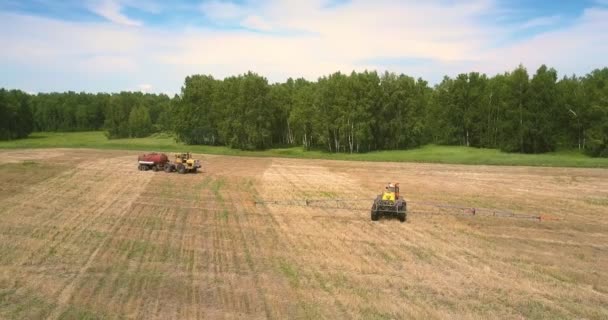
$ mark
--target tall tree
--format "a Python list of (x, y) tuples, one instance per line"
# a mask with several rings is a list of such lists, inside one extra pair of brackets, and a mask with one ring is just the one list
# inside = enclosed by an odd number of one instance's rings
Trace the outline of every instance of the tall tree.
[(567, 110), (558, 109), (557, 100), (557, 72), (553, 69), (548, 68), (543, 64), (537, 71), (530, 83), (528, 104), (530, 113), (530, 125), (528, 129), (528, 147), (522, 151), (527, 152), (538, 153), (555, 150), (556, 145), (556, 134), (558, 129), (555, 117), (559, 115), (565, 114)]
[(28, 95), (22, 91), (16, 90), (8, 91), (4, 89), (0, 89), (0, 140), (7, 140), (23, 138), (28, 136), (33, 131), (33, 119), (30, 107), (30, 99)]
[(152, 124), (149, 113), (148, 109), (140, 105), (131, 110), (129, 117), (129, 125), (130, 137), (146, 137), (152, 133)]
[(584, 88), (587, 98), (589, 108), (587, 114), (584, 118), (588, 124), (585, 130), (584, 136), (587, 153), (593, 156), (608, 157), (608, 68), (595, 70), (585, 77), (583, 81)]
[(500, 148), (505, 151), (514, 152), (530, 152), (529, 144), (528, 140), (530, 128), (530, 119), (531, 117), (528, 104), (529, 75), (526, 69), (521, 65), (507, 76), (507, 85), (506, 108), (501, 128), (503, 132), (503, 138), (500, 144)]
[(219, 111), (214, 108), (215, 97), (219, 88), (219, 82), (210, 76), (195, 75), (186, 78), (181, 94), (175, 101), (174, 107), (172, 111), (173, 127), (178, 139), (189, 144), (208, 144), (212, 145), (220, 143), (218, 131)]

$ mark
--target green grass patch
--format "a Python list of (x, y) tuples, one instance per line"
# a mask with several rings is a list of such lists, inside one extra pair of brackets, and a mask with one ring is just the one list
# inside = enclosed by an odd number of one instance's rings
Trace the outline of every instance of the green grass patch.
[(221, 177), (212, 181), (210, 185), (211, 190), (216, 197), (220, 202), (223, 202), (222, 191), (222, 189), (225, 184), (225, 178)]
[(64, 320), (93, 320), (110, 319), (110, 317), (104, 313), (103, 313), (98, 310), (93, 310), (80, 306), (70, 305), (67, 310), (64, 311), (59, 317), (59, 319)]
[(387, 320), (396, 319), (396, 317), (388, 313), (384, 312), (382, 312), (374, 308), (368, 307), (367, 308), (363, 308), (360, 310), (360, 314), (362, 317), (362, 319), (377, 320)]
[(417, 261), (430, 262), (430, 261), (434, 256), (432, 252), (424, 248), (417, 246), (413, 246), (407, 245), (406, 248), (416, 256), (417, 260)]
[(220, 215), (220, 218), (225, 221), (227, 221), (229, 216), (229, 213), (227, 209), (223, 209)]
[(307, 302), (301, 301), (296, 305), (297, 309), (297, 314), (296, 319), (329, 319), (324, 316), (321, 310), (321, 306), (313, 302)]
[[(31, 161), (25, 161), (18, 163), (10, 163), (0, 164), (0, 176), (2, 180), (2, 186), (0, 194), (0, 200), (7, 198), (19, 193), (36, 184), (56, 176), (60, 173), (68, 169), (70, 167)], [(4, 211), (6, 210), (0, 210), (0, 217)]]
[(300, 280), (299, 279), (299, 273), (296, 267), (287, 261), (281, 260), (279, 263), (279, 269), (283, 275), (287, 278), (292, 287), (297, 288), (299, 285)]
[(24, 288), (10, 288), (4, 289), (0, 288), (0, 318), (5, 319), (41, 319), (46, 318), (55, 307), (54, 302), (50, 302), (44, 297), (40, 295), (33, 290)]
[(516, 310), (519, 311), (522, 316), (527, 319), (568, 319), (569, 317), (561, 312), (559, 309), (549, 306), (539, 301), (531, 299), (520, 304), (516, 306)]
[(586, 198), (585, 201), (586, 202), (593, 205), (602, 206), (608, 206), (608, 198)]
[(319, 151), (306, 151), (300, 147), (271, 149), (263, 151), (244, 151), (218, 146), (185, 145), (175, 142), (174, 138), (166, 134), (160, 134), (145, 138), (118, 139), (108, 140), (102, 132), (88, 132), (50, 133), (38, 132), (25, 139), (6, 141), (0, 141), (0, 149), (31, 148), (85, 148), (177, 152), (188, 151), (196, 153), (208, 154), (242, 156), (295, 158), (370, 161), (411, 162), (482, 165), (517, 165), (532, 166), (608, 168), (608, 158), (591, 158), (577, 151), (562, 151), (535, 155), (512, 153), (506, 153), (493, 149), (481, 149), (468, 147), (428, 145), (417, 149), (405, 150), (381, 151), (358, 154), (331, 153)]

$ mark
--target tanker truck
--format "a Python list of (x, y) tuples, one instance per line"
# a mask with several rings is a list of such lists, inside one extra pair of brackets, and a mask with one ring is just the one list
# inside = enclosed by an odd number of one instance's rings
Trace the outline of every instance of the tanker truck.
[(200, 161), (193, 159), (191, 153), (181, 153), (175, 154), (175, 160), (171, 162), (166, 154), (162, 153), (150, 153), (138, 156), (138, 169), (141, 171), (153, 170), (154, 171), (164, 170), (166, 172), (177, 172), (181, 174), (189, 173), (196, 173), (201, 166)]
[(152, 153), (148, 154), (145, 154), (138, 156), (138, 170), (143, 171), (151, 170), (155, 171), (163, 170), (169, 161), (167, 155), (163, 153)]

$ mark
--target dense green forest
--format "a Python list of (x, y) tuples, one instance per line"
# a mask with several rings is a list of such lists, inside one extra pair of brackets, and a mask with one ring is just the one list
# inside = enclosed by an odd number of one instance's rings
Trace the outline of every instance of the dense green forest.
[(106, 130), (108, 138), (141, 137), (160, 131), (173, 131), (178, 140), (190, 144), (223, 145), (241, 149), (263, 149), (280, 146), (302, 146), (307, 149), (354, 153), (378, 150), (408, 149), (431, 143), (501, 149), (508, 152), (539, 153), (562, 149), (578, 149), (594, 156), (608, 157), (608, 68), (595, 70), (584, 77), (568, 76), (559, 79), (556, 70), (542, 65), (532, 76), (522, 65), (512, 71), (491, 77), (478, 73), (461, 74), (454, 78), (447, 77), (433, 87), (423, 80), (392, 73), (361, 72), (348, 74), (336, 73), (319, 78), (316, 82), (289, 79), (284, 83), (270, 84), (265, 78), (252, 72), (219, 80), (207, 75), (196, 75), (187, 77), (179, 95), (172, 98), (162, 95), (122, 92), (117, 94), (61, 93), (29, 95), (19, 91), (0, 90), (0, 139), (14, 139), (24, 137), (32, 131), (65, 131)]

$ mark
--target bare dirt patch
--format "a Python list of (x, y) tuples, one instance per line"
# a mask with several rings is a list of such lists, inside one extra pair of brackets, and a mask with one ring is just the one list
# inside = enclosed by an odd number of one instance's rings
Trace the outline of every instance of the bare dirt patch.
[[(195, 176), (137, 171), (134, 151), (62, 150), (27, 150), (2, 152), (9, 163), (0, 164), (0, 178), (3, 182), (0, 210), (0, 318), (138, 318), (145, 319), (274, 318), (362, 318), (366, 319), (419, 318), (580, 318), (599, 319), (608, 317), (608, 223), (607, 217), (608, 170), (378, 163), (210, 156), (202, 156), (204, 171)], [(368, 211), (358, 210), (253, 204), (255, 199), (292, 199), (373, 198), (387, 181), (399, 181), (414, 213), (423, 209), (414, 202), (432, 201), (550, 215), (563, 220), (544, 222), (498, 218), (411, 214), (407, 223), (387, 219), (372, 223)]]

